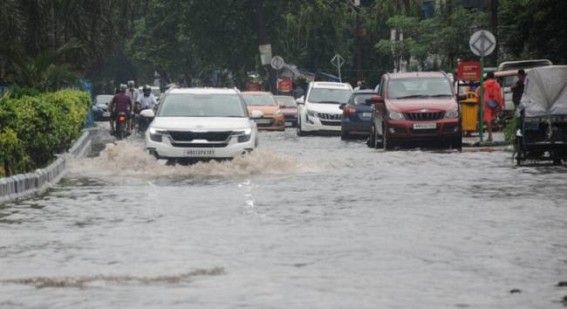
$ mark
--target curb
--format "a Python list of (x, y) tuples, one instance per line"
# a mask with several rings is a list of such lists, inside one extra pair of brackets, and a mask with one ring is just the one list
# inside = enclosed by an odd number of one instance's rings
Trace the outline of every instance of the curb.
[(91, 148), (93, 136), (97, 129), (97, 128), (84, 129), (81, 136), (65, 154), (56, 155), (58, 158), (46, 168), (38, 169), (34, 172), (14, 175), (9, 177), (0, 179), (0, 204), (7, 202), (40, 194), (58, 182), (65, 174), (67, 158), (80, 158), (87, 155)]

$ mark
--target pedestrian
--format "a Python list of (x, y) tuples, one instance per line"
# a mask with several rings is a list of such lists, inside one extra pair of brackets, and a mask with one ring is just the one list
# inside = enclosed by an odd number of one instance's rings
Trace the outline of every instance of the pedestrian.
[[(483, 116), (483, 120), (486, 126), (488, 132), (488, 136), (487, 141), (490, 142), (493, 140), (492, 132), (493, 134), (493, 123), (496, 118), (498, 114), (504, 107), (504, 103), (500, 84), (496, 81), (495, 77), (494, 72), (487, 72), (486, 79), (483, 84), (484, 92)], [(477, 92), (480, 101), (480, 87)]]
[(305, 92), (305, 91), (302, 86), (300, 81), (296, 81), (298, 82), (294, 82), (294, 88), (292, 92), (293, 97), (296, 99), (301, 97), (304, 96)]
[[(131, 100), (132, 104), (135, 104), (140, 96), (140, 93), (137, 88), (136, 90), (135, 83), (133, 80), (131, 80), (127, 82), (127, 88), (126, 94)], [(132, 117), (128, 122), (128, 132), (132, 131), (134, 128), (135, 123), (134, 121), (134, 117)]]
[(511, 88), (512, 94), (512, 98), (515, 108), (519, 106), (524, 89), (524, 83), (526, 75), (524, 69), (519, 69), (517, 75), (518, 80), (515, 83)]
[(357, 85), (354, 89), (354, 91), (360, 90), (363, 84), (363, 81), (359, 80), (358, 82), (357, 80)]

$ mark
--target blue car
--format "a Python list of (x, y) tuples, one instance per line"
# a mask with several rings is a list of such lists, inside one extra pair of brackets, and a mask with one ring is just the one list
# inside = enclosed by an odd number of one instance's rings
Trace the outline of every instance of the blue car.
[(359, 90), (354, 91), (347, 102), (340, 105), (340, 108), (343, 112), (341, 126), (341, 140), (351, 139), (356, 137), (361, 138), (366, 138), (370, 134), (372, 119), (372, 104), (370, 101), (370, 97), (378, 95), (378, 93), (371, 89)]
[(108, 109), (109, 104), (113, 97), (113, 95), (108, 95), (104, 94), (106, 95), (98, 95), (95, 97), (95, 101), (93, 106), (92, 107), (91, 106), (95, 122), (96, 121), (105, 121), (110, 119), (110, 112)]

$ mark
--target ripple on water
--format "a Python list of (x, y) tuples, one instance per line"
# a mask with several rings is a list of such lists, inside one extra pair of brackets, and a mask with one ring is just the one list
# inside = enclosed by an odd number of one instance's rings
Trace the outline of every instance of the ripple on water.
[(107, 285), (117, 285), (121, 286), (128, 285), (159, 285), (176, 284), (193, 280), (196, 277), (214, 276), (225, 275), (225, 270), (221, 267), (216, 267), (211, 269), (198, 269), (190, 272), (177, 275), (167, 275), (150, 277), (144, 276), (120, 275), (100, 275), (78, 276), (52, 277), (36, 277), (16, 279), (9, 279), (1, 280), (0, 282), (4, 284), (10, 284), (29, 285), (38, 288), (45, 288), (49, 287), (56, 288), (84, 288), (100, 283)]

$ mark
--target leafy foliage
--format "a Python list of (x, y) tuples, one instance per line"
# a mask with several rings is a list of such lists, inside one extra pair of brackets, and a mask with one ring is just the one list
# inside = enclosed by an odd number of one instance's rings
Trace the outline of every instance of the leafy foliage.
[(72, 142), (80, 133), (90, 105), (90, 97), (87, 93), (74, 90), (64, 90), (53, 93), (46, 93), (34, 96), (24, 95), (20, 92), (16, 97), (9, 94), (0, 100), (0, 142), (1, 148), (0, 159), (4, 164), (4, 170), (8, 173), (18, 173), (25, 172), (47, 165), (52, 159), (56, 153), (62, 153), (68, 149)]
[(567, 63), (567, 42), (564, 38), (567, 36), (567, 1), (541, 0), (499, 0), (500, 6), (499, 16), (500, 22), (498, 34), (506, 53), (503, 60), (517, 59), (538, 58), (551, 59), (555, 63)]

